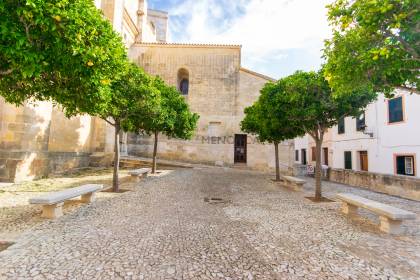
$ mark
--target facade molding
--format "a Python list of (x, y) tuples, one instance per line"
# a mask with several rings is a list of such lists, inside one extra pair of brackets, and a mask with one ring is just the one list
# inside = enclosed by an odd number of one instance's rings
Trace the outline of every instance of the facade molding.
[(261, 74), (257, 72), (255, 72), (251, 70), (247, 69), (243, 67), (241, 67), (240, 70), (241, 71), (245, 72), (252, 75), (265, 79), (272, 82), (276, 82), (277, 80), (268, 76)]

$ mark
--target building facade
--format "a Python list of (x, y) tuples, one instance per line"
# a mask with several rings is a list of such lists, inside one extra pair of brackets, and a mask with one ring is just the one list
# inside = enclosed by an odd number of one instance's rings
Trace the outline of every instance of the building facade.
[[(251, 105), (259, 96), (259, 92), (265, 83), (273, 79), (241, 67), (241, 47), (236, 45), (217, 45), (179, 44), (167, 43), (168, 23), (169, 15), (165, 12), (148, 9), (147, 0), (94, 0), (95, 4), (103, 13), (123, 39), (127, 47), (130, 58), (149, 73), (160, 76), (168, 83), (178, 88), (190, 105), (192, 111), (201, 115), (194, 140), (189, 141), (161, 138), (159, 145), (159, 157), (163, 158), (221, 165), (231, 165), (238, 164), (265, 171), (274, 167), (274, 148), (270, 145), (261, 144), (253, 137), (240, 131), (240, 122), (244, 116), (244, 108)], [(33, 179), (45, 176), (52, 172), (88, 166), (92, 158), (107, 157), (113, 150), (113, 128), (103, 121), (95, 117), (83, 116), (67, 119), (60, 109), (47, 102), (26, 105), (17, 108), (0, 100), (0, 181), (20, 181)], [(151, 154), (151, 139), (145, 136), (129, 135), (122, 135), (122, 152), (128, 155), (147, 156)], [(284, 142), (280, 148), (280, 158), (282, 171), (290, 171), (293, 164), (293, 151), (292, 142)]]
[[(412, 186), (416, 191), (420, 191), (420, 168), (418, 161), (420, 154), (420, 96), (402, 91), (396, 91), (394, 97), (390, 99), (381, 94), (375, 102), (368, 105), (363, 115), (358, 118), (345, 118), (336, 126), (330, 129), (325, 136), (321, 162), (330, 167), (330, 179), (334, 181), (369, 187), (392, 185), (396, 186), (401, 185), (408, 187)], [(315, 166), (315, 142), (307, 135), (303, 137), (295, 139), (295, 162), (296, 166), (309, 165)]]

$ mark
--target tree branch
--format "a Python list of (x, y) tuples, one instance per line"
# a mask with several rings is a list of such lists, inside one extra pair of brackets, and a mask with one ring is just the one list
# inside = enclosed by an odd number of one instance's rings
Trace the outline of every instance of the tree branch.
[(399, 87), (394, 87), (397, 89), (406, 91), (410, 91), (412, 93), (419, 94), (420, 96), (420, 91), (416, 88), (409, 87), (403, 86), (397, 86)]
[(312, 131), (308, 131), (308, 133), (313, 139), (317, 141), (318, 140), (318, 136), (316, 132)]
[(399, 36), (392, 34), (393, 33), (389, 31), (391, 30), (385, 30), (385, 34), (386, 36), (395, 38), (402, 46), (402, 47), (416, 59), (418, 59), (419, 55), (417, 51), (413, 48), (404, 40)]
[(5, 76), (10, 74), (15, 70), (13, 69), (7, 69), (9, 70), (0, 71), (0, 76)]
[(22, 16), (20, 17), (19, 18), (20, 22), (24, 25), (26, 36), (29, 42), (32, 43), (31, 36), (30, 38), (29, 30), (31, 26), (32, 25), (28, 25), (24, 20)]
[(114, 123), (113, 123), (107, 119), (105, 118), (102, 119), (104, 120), (109, 124), (113, 126), (117, 125)]

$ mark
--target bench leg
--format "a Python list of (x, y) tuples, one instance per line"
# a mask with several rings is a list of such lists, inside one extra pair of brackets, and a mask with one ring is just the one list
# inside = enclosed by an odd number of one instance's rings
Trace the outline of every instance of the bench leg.
[(293, 185), (293, 189), (296, 191), (302, 191), (302, 184), (294, 183)]
[(64, 203), (57, 203), (59, 204), (47, 205), (43, 205), (43, 209), (41, 217), (49, 219), (54, 219), (62, 216), (63, 214), (62, 207)]
[(131, 176), (133, 181), (137, 183), (140, 182), (140, 176)]
[(81, 201), (84, 203), (90, 203), (94, 201), (95, 199), (96, 193), (94, 192), (86, 194), (85, 194), (81, 196)]
[(342, 212), (347, 215), (356, 215), (358, 212), (358, 207), (347, 203), (345, 202), (343, 202), (342, 205)]
[(392, 220), (386, 217), (380, 216), (380, 230), (387, 233), (392, 234), (401, 234), (402, 232), (402, 226), (401, 228), (402, 221), (400, 220)]

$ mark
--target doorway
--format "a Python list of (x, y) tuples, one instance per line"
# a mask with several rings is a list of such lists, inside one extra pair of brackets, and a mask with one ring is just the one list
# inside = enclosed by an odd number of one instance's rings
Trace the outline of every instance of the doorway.
[(329, 164), (329, 157), (328, 148), (323, 148), (323, 152), (324, 156), (323, 154), (324, 162), (323, 160), (324, 165), (328, 166)]
[(234, 149), (234, 163), (246, 163), (247, 161), (247, 135), (241, 134), (235, 134)]
[(306, 153), (306, 149), (301, 149), (301, 163), (302, 165), (306, 165), (307, 163)]
[(359, 152), (360, 158), (360, 170), (363, 171), (368, 171), (368, 152), (366, 151), (361, 151)]

